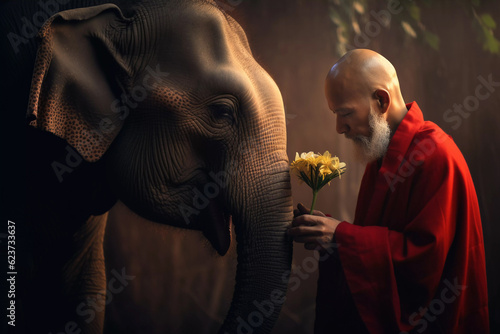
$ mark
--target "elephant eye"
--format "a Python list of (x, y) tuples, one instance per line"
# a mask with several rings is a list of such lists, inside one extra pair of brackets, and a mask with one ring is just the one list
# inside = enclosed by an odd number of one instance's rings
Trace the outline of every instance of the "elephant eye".
[(236, 106), (234, 102), (228, 99), (223, 99), (225, 100), (220, 100), (211, 104), (209, 108), (213, 116), (217, 120), (228, 120), (232, 123), (236, 122), (235, 121)]

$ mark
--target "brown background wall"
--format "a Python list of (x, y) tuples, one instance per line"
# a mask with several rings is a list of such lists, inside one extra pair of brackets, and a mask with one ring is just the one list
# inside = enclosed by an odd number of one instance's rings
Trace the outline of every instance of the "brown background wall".
[[(497, 171), (500, 167), (500, 86), (456, 129), (443, 118), (444, 112), (455, 104), (462, 104), (466, 97), (474, 94), (480, 76), (500, 82), (500, 57), (491, 55), (483, 51), (464, 11), (449, 1), (422, 10), (423, 24), (441, 37), (439, 52), (402, 33), (395, 20), (372, 39), (368, 47), (381, 53), (393, 63), (398, 72), (405, 101), (418, 101), (426, 119), (435, 122), (453, 137), (468, 162), (480, 203), (485, 238), (492, 328), (500, 328), (499, 282), (500, 278), (500, 244), (496, 239), (500, 232), (500, 179)], [(234, 281), (236, 258), (234, 244), (225, 258), (218, 257), (199, 233), (161, 226), (139, 219), (120, 204), (111, 212), (106, 243), (108, 271), (125, 267), (128, 274), (137, 276), (121, 293), (114, 296), (107, 308), (107, 329), (141, 333), (185, 332), (214, 333), (229, 307)], [(335, 116), (328, 110), (323, 93), (324, 76), (337, 59), (335, 29), (328, 16), (326, 1), (275, 0), (270, 1), (244, 1), (229, 12), (242, 24), (248, 36), (255, 58), (274, 78), (281, 90), (287, 115), (288, 155), (293, 160), (295, 152), (328, 150), (348, 163), (348, 171), (341, 180), (336, 180), (320, 193), (316, 208), (352, 222), (359, 184), (365, 167), (354, 162), (350, 144), (335, 132)], [(317, 275), (315, 270), (300, 280), (300, 288), (290, 292), (274, 332), (311, 333), (314, 319), (314, 304)], [(299, 185), (294, 176), (292, 183), (294, 203), (302, 202), (310, 206), (311, 192), (307, 185)], [(293, 266), (300, 266), (311, 253), (295, 245)], [(491, 1), (485, 8), (500, 22), (500, 3)]]

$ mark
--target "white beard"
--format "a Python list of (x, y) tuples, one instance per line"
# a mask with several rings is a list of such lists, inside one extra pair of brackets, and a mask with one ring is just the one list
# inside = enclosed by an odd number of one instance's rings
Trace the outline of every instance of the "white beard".
[(352, 139), (354, 143), (356, 156), (357, 160), (366, 163), (382, 158), (386, 154), (391, 137), (391, 131), (388, 123), (381, 114), (377, 114), (372, 108), (369, 115), (369, 124), (371, 132), (371, 137), (369, 137), (358, 135)]

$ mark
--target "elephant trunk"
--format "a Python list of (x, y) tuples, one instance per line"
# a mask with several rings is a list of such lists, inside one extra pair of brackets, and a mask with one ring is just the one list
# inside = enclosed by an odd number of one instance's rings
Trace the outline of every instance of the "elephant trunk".
[(252, 185), (251, 198), (247, 195), (245, 208), (240, 213), (233, 216), (237, 240), (238, 263), (237, 268), (235, 290), (230, 310), (222, 327), (220, 333), (266, 333), (270, 332), (276, 321), (285, 298), (290, 271), (292, 254), (292, 241), (287, 237), (286, 230), (292, 219), (292, 207), (290, 183), (290, 179), (287, 162), (283, 161), (272, 165), (280, 166), (279, 171), (273, 167), (274, 172), (260, 178), (257, 183)]

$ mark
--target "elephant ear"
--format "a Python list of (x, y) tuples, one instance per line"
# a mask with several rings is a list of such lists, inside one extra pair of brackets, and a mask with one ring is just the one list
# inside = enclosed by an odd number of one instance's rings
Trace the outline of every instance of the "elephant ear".
[(121, 55), (118, 45), (119, 35), (130, 21), (124, 18), (118, 6), (107, 4), (98, 6), (65, 11), (52, 16), (41, 29), (39, 33), (41, 40), (36, 59), (30, 91), (28, 110), (28, 117), (32, 118), (30, 125), (52, 133), (64, 139), (79, 152), (86, 161), (95, 162), (104, 154), (120, 130), (125, 116), (118, 113), (115, 107), (121, 95), (130, 82), (131, 75)]

